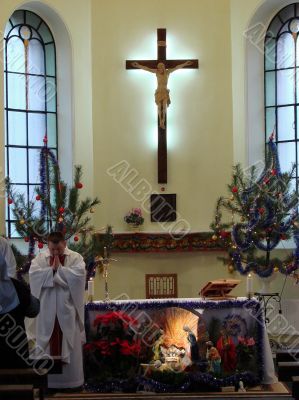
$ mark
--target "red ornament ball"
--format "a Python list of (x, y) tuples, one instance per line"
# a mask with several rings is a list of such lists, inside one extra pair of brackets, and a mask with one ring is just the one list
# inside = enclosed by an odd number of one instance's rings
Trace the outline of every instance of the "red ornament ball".
[(281, 234), (280, 237), (281, 240), (286, 240), (287, 238), (288, 237), (284, 234)]
[(29, 237), (25, 237), (24, 240), (27, 244), (29, 241)]
[(39, 242), (38, 244), (38, 248), (41, 249), (42, 249), (44, 245), (42, 244), (44, 243)]
[(43, 143), (44, 141), (45, 145), (48, 141), (48, 139), (46, 135), (43, 139)]
[(79, 241), (79, 237), (78, 236), (74, 236), (74, 240), (75, 242)]
[(64, 213), (65, 209), (62, 207), (59, 208), (59, 213), (62, 214)]
[(37, 201), (40, 201), (41, 200), (41, 196), (39, 195), (37, 195), (36, 198)]
[(8, 202), (9, 206), (11, 204), (13, 204), (13, 200), (10, 198), (8, 198)]
[(238, 187), (234, 186), (233, 188), (232, 186), (232, 191), (233, 193), (237, 193), (238, 191)]
[(271, 171), (271, 175), (275, 176), (276, 174), (277, 176), (277, 170), (276, 169), (272, 169)]
[(263, 182), (266, 186), (269, 182), (271, 180), (269, 178), (265, 178)]
[(83, 188), (83, 184), (81, 182), (77, 182), (79, 183), (76, 183), (76, 188), (78, 189), (82, 189)]
[(262, 214), (260, 215), (264, 214), (265, 210), (266, 209), (262, 207), (258, 209), (259, 214)]

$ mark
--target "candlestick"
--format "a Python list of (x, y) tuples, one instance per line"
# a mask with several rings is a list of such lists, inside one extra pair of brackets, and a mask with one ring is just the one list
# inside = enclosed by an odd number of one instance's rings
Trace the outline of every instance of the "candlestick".
[(88, 283), (88, 300), (89, 302), (93, 302), (94, 290), (94, 282), (93, 280), (89, 280)]
[(104, 259), (108, 258), (107, 257), (107, 247), (104, 247)]
[(247, 276), (246, 286), (247, 290), (247, 294), (249, 298), (250, 298), (253, 292), (253, 282), (251, 273), (250, 272)]

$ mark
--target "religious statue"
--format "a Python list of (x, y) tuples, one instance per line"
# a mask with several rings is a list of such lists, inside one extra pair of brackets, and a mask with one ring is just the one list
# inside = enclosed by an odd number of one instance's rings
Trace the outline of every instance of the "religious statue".
[(168, 80), (170, 73), (182, 68), (192, 65), (192, 61), (187, 61), (181, 64), (180, 64), (173, 68), (166, 69), (164, 63), (160, 61), (157, 65), (157, 68), (150, 68), (146, 66), (142, 65), (137, 62), (132, 62), (132, 67), (139, 68), (152, 73), (155, 73), (157, 78), (157, 88), (155, 92), (155, 102), (158, 108), (159, 124), (160, 128), (165, 129), (166, 112), (167, 108), (171, 102), (170, 103), (169, 89), (167, 89)]
[(238, 392), (246, 392), (246, 390), (244, 386), (244, 384), (242, 380), (241, 381), (240, 379), (239, 384)]
[(213, 342), (209, 341), (207, 343), (206, 341), (207, 351), (206, 356), (208, 363), (208, 371), (216, 374), (220, 374), (221, 370), (221, 358), (219, 353), (216, 347), (214, 347)]
[(225, 329), (221, 329), (221, 332), (220, 330), (221, 335), (218, 340), (216, 345), (217, 349), (218, 350), (222, 360), (223, 370), (226, 372), (234, 372), (237, 366), (237, 354), (235, 344), (234, 344), (231, 336), (229, 336)]
[(199, 349), (196, 337), (192, 330), (186, 325), (184, 325), (183, 328), (184, 331), (187, 332), (187, 338), (190, 344), (191, 361), (194, 362), (200, 361), (199, 350)]

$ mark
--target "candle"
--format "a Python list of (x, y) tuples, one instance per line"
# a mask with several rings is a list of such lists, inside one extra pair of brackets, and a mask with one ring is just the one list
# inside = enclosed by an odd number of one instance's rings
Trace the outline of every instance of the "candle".
[(253, 291), (253, 282), (251, 273), (250, 272), (247, 276), (247, 280), (246, 284), (247, 290), (247, 294), (251, 294)]
[(94, 296), (94, 282), (93, 280), (89, 280), (88, 283), (88, 295), (90, 296)]
[(104, 247), (104, 258), (107, 258), (107, 249), (108, 248)]

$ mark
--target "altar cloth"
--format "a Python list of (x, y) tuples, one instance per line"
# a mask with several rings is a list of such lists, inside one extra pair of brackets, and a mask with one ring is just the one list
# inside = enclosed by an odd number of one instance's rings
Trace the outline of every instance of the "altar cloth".
[[(241, 298), (217, 301), (198, 298), (177, 299), (132, 300), (125, 298), (106, 302), (98, 301), (86, 304), (86, 323), (87, 343), (85, 347), (85, 364), (86, 382), (98, 391), (112, 391), (124, 382), (133, 382), (132, 391), (141, 385), (158, 392), (199, 390), (198, 387), (218, 389), (223, 386), (237, 385), (240, 380), (244, 380), (247, 385), (264, 384), (272, 384), (277, 382), (274, 370), (274, 366), (263, 314), (260, 303), (255, 299)], [(212, 369), (212, 362), (207, 359), (207, 341), (211, 341), (221, 356), (221, 368), (217, 371)], [(192, 350), (198, 353), (198, 361), (191, 359)], [(165, 366), (167, 371), (160, 366), (156, 368), (153, 363), (158, 361)], [(175, 357), (180, 360), (180, 364), (172, 363), (166, 364)], [(163, 337), (158, 345), (157, 334), (163, 331)], [(152, 365), (145, 374), (141, 365)], [(184, 329), (185, 325), (189, 325), (189, 336)], [(196, 342), (191, 346), (192, 334)], [(107, 379), (114, 384), (107, 386)], [(104, 366), (107, 373), (103, 375), (102, 370)], [(177, 353), (165, 354), (173, 350)], [(129, 367), (129, 359), (134, 368)], [(169, 365), (177, 367), (169, 370)], [(126, 376), (129, 368), (130, 374)], [(171, 374), (175, 372), (174, 379)], [(126, 387), (126, 391), (132, 390)]]

